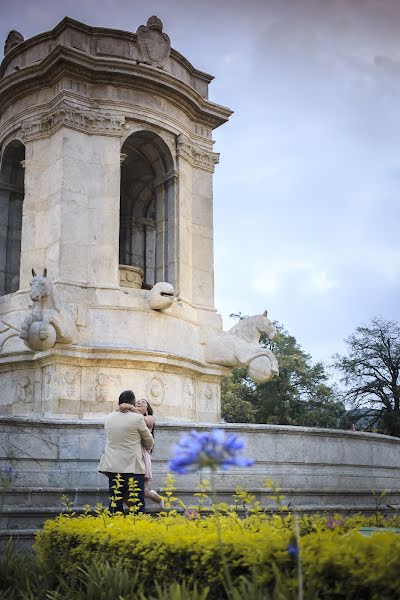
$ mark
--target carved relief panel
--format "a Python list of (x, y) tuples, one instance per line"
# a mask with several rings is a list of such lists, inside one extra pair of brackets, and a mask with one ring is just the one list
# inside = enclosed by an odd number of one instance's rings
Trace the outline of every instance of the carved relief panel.
[(200, 387), (200, 391), (198, 400), (197, 405), (197, 411), (201, 416), (202, 420), (215, 420), (215, 415), (219, 413), (219, 386), (215, 384), (207, 382), (201, 382)]
[(194, 417), (196, 409), (196, 383), (191, 377), (186, 377), (183, 382), (183, 404), (185, 408), (185, 413), (189, 413), (191, 419)]
[(81, 369), (78, 367), (63, 367), (60, 370), (60, 385), (59, 392), (58, 409), (60, 413), (75, 414), (75, 415), (79, 414), (81, 378)]
[(57, 369), (56, 365), (49, 365), (42, 368), (42, 391), (41, 389), (43, 413), (52, 413), (58, 409), (58, 396), (59, 384), (57, 376)]
[(33, 374), (28, 371), (18, 371), (13, 374), (13, 412), (25, 414), (35, 411), (34, 392), (34, 381)]
[(164, 403), (165, 395), (165, 385), (160, 377), (154, 377), (147, 382), (146, 388), (147, 398), (151, 405), (157, 407)]
[(80, 416), (91, 414), (107, 414), (115, 409), (120, 391), (120, 376), (116, 373), (111, 373), (104, 370), (94, 370), (86, 374), (84, 389), (82, 389), (82, 396), (80, 408)]

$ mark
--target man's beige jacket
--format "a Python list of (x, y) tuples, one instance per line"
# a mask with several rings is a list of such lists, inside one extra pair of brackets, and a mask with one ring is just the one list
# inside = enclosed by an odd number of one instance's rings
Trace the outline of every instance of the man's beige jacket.
[(106, 442), (105, 450), (101, 458), (98, 470), (104, 473), (124, 473), (145, 474), (145, 467), (142, 454), (141, 443), (149, 452), (153, 446), (153, 438), (146, 424), (143, 416), (139, 414), (131, 412), (124, 413), (116, 411), (107, 415), (105, 420)]

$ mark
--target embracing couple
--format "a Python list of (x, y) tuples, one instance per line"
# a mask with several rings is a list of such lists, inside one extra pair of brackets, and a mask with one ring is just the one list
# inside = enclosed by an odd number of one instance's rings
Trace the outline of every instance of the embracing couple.
[(98, 470), (108, 476), (110, 498), (116, 496), (117, 476), (122, 485), (119, 489), (118, 494), (119, 499), (115, 501), (116, 506), (110, 506), (110, 512), (124, 512), (123, 504), (128, 505), (129, 489), (129, 481), (132, 477), (137, 483), (139, 490), (138, 498), (140, 503), (139, 512), (145, 512), (145, 496), (164, 507), (162, 499), (154, 490), (149, 490), (149, 484), (152, 478), (151, 459), (150, 453), (154, 444), (154, 427), (155, 423), (152, 408), (146, 399), (135, 400), (135, 395), (130, 389), (120, 393), (118, 409), (109, 414), (105, 420), (106, 443), (105, 450), (101, 458)]

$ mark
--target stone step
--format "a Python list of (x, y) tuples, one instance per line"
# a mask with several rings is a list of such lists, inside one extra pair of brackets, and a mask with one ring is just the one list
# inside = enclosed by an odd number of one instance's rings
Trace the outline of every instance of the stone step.
[(17, 530), (10, 529), (8, 530), (0, 530), (0, 551), (3, 551), (8, 544), (12, 543), (14, 549), (21, 552), (25, 552), (30, 550), (35, 540), (35, 534), (37, 530), (35, 527), (35, 529)]
[[(108, 493), (107, 489), (34, 488), (26, 489), (14, 487), (9, 489), (5, 497), (2, 510), (0, 514), (0, 530), (19, 531), (40, 529), (45, 521), (54, 518), (63, 512), (67, 512), (67, 507), (62, 501), (62, 495), (66, 495), (69, 499), (71, 510), (78, 516), (85, 512), (85, 506), (89, 505), (93, 512), (99, 502), (103, 507), (108, 507)], [(290, 489), (285, 489), (280, 492), (284, 497), (281, 501), (281, 505), (288, 505), (290, 510), (295, 510), (302, 513), (337, 513), (348, 514), (359, 512), (366, 514), (373, 514), (377, 509), (384, 514), (394, 514), (394, 509), (389, 508), (386, 504), (395, 505), (399, 503), (400, 491), (391, 494), (389, 503), (389, 496), (384, 498), (379, 505), (376, 500), (380, 493), (361, 493), (354, 490), (345, 492), (339, 491), (322, 494), (317, 490), (310, 490), (306, 493)], [(274, 492), (268, 492), (264, 489), (255, 489), (248, 491), (255, 495), (268, 510), (279, 513), (279, 505), (271, 496)], [(192, 491), (177, 489), (173, 495), (178, 498), (188, 507), (197, 507), (199, 503)], [(232, 490), (217, 493), (218, 501), (233, 505)], [(146, 512), (153, 514), (159, 512), (159, 505), (147, 499), (146, 506)], [(172, 507), (180, 510), (178, 503), (174, 503)]]
[[(59, 512), (63, 506), (63, 496), (66, 496), (73, 507), (89, 505), (94, 509), (98, 503), (108, 505), (108, 488), (62, 488), (40, 487), (16, 487), (9, 487), (3, 498), (4, 507), (34, 508), (51, 507)], [(313, 506), (315, 511), (324, 509), (328, 506), (340, 505), (357, 510), (362, 506), (376, 507), (377, 503), (384, 507), (388, 504), (395, 505), (400, 503), (400, 490), (392, 490), (385, 495), (380, 502), (378, 499), (383, 490), (371, 491), (349, 490), (312, 490), (298, 490), (291, 488), (284, 488), (278, 493), (283, 496), (282, 503), (291, 505), (302, 510), (306, 505)], [(265, 506), (273, 506), (277, 504), (273, 497), (277, 494), (273, 491), (262, 488), (248, 488), (247, 492), (254, 495)], [(172, 493), (187, 505), (198, 505), (199, 501), (194, 495), (195, 491), (185, 488), (178, 488)], [(233, 504), (234, 489), (216, 490), (218, 501)], [(153, 504), (149, 499), (148, 503), (149, 507)], [(212, 502), (210, 493), (208, 502)], [(158, 490), (162, 495), (162, 487)]]
[[(4, 507), (0, 514), (1, 518), (1, 531), (37, 530), (41, 528), (46, 520), (53, 519), (61, 514), (60, 507), (18, 507), (12, 508), (8, 507)], [(85, 514), (85, 507), (81, 506), (77, 506), (72, 509), (71, 513), (75, 516), (79, 516)], [(146, 512), (151, 514), (160, 512), (160, 508), (155, 504), (152, 506), (146, 506)]]

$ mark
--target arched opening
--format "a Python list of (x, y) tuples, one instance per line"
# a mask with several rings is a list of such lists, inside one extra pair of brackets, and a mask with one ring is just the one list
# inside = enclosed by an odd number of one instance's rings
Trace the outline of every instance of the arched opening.
[(19, 287), (22, 219), (22, 211), (24, 195), (24, 174), (25, 146), (19, 141), (15, 140), (9, 143), (4, 150), (1, 161), (0, 180), (0, 296), (17, 291)]
[[(156, 282), (165, 281), (174, 284), (175, 247), (174, 236), (175, 225), (174, 176), (172, 156), (165, 142), (157, 135), (148, 131), (141, 131), (132, 134), (123, 144), (121, 158), (120, 224), (119, 253), (120, 273), (129, 268), (140, 274), (136, 287), (151, 288)], [(121, 285), (130, 285), (125, 283), (121, 280)]]

